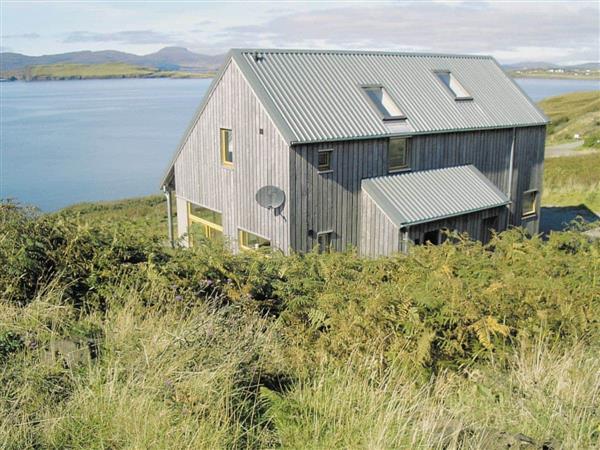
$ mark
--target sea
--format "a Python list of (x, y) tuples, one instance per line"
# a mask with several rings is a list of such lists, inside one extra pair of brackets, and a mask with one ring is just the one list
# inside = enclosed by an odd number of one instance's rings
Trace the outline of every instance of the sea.
[[(0, 199), (12, 199), (22, 204), (35, 206), (46, 213), (75, 203), (136, 197), (158, 193), (160, 180), (182, 136), (212, 80), (206, 79), (113, 79), (107, 80), (42, 81), (36, 82), (0, 82)], [(596, 90), (600, 89), (600, 82), (592, 80), (528, 79), (515, 80), (534, 101), (570, 92)]]

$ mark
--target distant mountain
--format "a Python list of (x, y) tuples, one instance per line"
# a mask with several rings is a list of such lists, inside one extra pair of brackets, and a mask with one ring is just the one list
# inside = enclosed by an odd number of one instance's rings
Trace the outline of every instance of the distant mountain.
[(99, 51), (82, 51), (50, 55), (32, 56), (9, 52), (0, 53), (0, 71), (4, 72), (22, 69), (32, 66), (63, 63), (84, 64), (125, 63), (133, 65), (150, 67), (167, 70), (181, 70), (201, 72), (208, 72), (215, 71), (223, 61), (225, 55), (207, 55), (194, 53), (182, 47), (165, 47), (157, 52), (145, 55), (137, 55), (129, 53), (111, 50)]
[(552, 63), (544, 62), (517, 62), (519, 63), (507, 64), (503, 65), (504, 68), (508, 70), (517, 70), (544, 69), (548, 69), (559, 68), (560, 66), (556, 64)]
[(562, 65), (553, 63), (545, 62), (517, 62), (519, 63), (505, 64), (504, 63), (503, 68), (509, 71), (522, 70), (531, 70), (535, 69), (542, 70), (555, 69), (578, 70), (600, 70), (600, 62), (592, 62), (575, 65)]
[(568, 69), (583, 70), (600, 70), (600, 62), (589, 62), (591, 63), (586, 63), (577, 65), (565, 66), (564, 68)]

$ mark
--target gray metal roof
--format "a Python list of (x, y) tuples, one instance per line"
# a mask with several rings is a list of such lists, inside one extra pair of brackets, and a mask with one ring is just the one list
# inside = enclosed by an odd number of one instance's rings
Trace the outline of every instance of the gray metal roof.
[[(199, 106), (162, 179), (161, 187), (172, 183), (173, 164), (231, 60), (235, 61), (288, 144), (420, 134), (481, 129), (515, 127), (546, 124), (548, 120), (523, 91), (502, 70), (494, 59), (486, 56), (352, 51), (232, 49)], [(362, 85), (382, 85), (406, 117), (406, 121), (385, 122), (361, 90)], [(457, 101), (433, 72), (437, 70), (451, 72), (471, 96), (473, 100)]]
[[(348, 51), (292, 50), (236, 49), (231, 54), (289, 144), (295, 143), (366, 138), (395, 135), (547, 124), (547, 118), (511, 79), (502, 70), (491, 56), (449, 55)], [(360, 88), (364, 85), (382, 85), (408, 119), (403, 124), (384, 122)], [(450, 71), (471, 96), (472, 100), (456, 100), (448, 89), (438, 78), (434, 71)]]
[(510, 204), (508, 197), (501, 191), (473, 165), (466, 165), (447, 168), (398, 174), (367, 179), (362, 180), (362, 188), (378, 205), (396, 226), (403, 227), (437, 220)]

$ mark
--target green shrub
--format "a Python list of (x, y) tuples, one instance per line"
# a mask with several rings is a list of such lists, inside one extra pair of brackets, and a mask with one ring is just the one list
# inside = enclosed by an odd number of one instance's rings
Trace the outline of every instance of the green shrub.
[[(597, 440), (598, 388), (588, 375), (597, 369), (600, 321), (600, 242), (591, 242), (577, 230), (552, 234), (547, 241), (528, 237), (518, 228), (499, 234), (486, 246), (458, 235), (443, 245), (414, 247), (412, 254), (366, 260), (354, 252), (293, 254), (247, 252), (234, 256), (222, 244), (206, 242), (191, 250), (165, 248), (158, 235), (141, 233), (139, 225), (94, 220), (91, 225), (79, 212), (44, 216), (10, 203), (0, 207), (0, 448), (133, 448), (189, 446), (203, 448), (334, 447), (365, 447), (372, 441), (382, 447), (443, 447), (435, 427), (467, 419), (468, 435), (484, 438), (479, 429), (497, 425), (512, 433), (528, 431), (538, 440), (563, 434), (567, 446), (591, 447)], [(58, 342), (90, 354), (88, 358), (65, 358), (53, 354)], [(568, 412), (563, 424), (544, 405)], [(539, 356), (527, 342), (545, 342)], [(481, 382), (459, 381), (482, 372)], [(498, 407), (515, 420), (490, 412)], [(524, 414), (518, 405), (531, 400)], [(564, 370), (574, 382), (561, 378)], [(580, 396), (592, 399), (585, 406)], [(544, 426), (558, 433), (544, 433)], [(553, 376), (545, 383), (544, 372)]]

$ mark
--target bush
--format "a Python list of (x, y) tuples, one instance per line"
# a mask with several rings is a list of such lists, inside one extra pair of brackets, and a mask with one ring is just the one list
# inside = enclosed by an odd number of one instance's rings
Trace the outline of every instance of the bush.
[[(376, 441), (383, 447), (443, 447), (445, 437), (433, 429), (468, 418), (463, 436), (484, 439), (489, 425), (497, 424), (511, 433), (528, 431), (537, 439), (552, 437), (541, 428), (559, 429), (568, 445), (594, 447), (598, 388), (586, 375), (597, 369), (599, 342), (600, 242), (591, 242), (577, 230), (552, 234), (547, 241), (527, 237), (519, 228), (499, 234), (486, 246), (459, 236), (440, 246), (416, 246), (411, 255), (364, 260), (354, 252), (293, 254), (249, 252), (234, 256), (221, 245), (207, 242), (193, 250), (169, 249), (152, 232), (148, 237), (137, 227), (95, 221), (90, 226), (80, 214), (41, 215), (7, 202), (0, 211), (0, 448), (127, 447), (300, 447), (309, 442), (316, 447), (360, 447)], [(562, 425), (544, 405), (551, 398), (555, 408), (568, 412), (568, 424), (581, 420), (581, 427)], [(529, 422), (518, 414), (518, 403), (535, 397)], [(553, 358), (579, 382), (566, 385)], [(487, 411), (499, 407), (518, 421)], [(530, 342), (543, 342), (540, 359)], [(461, 381), (478, 373), (484, 374), (480, 381)], [(74, 355), (55, 354), (61, 344)], [(546, 369), (554, 378), (542, 384)], [(591, 399), (587, 406), (581, 400), (581, 394)]]

